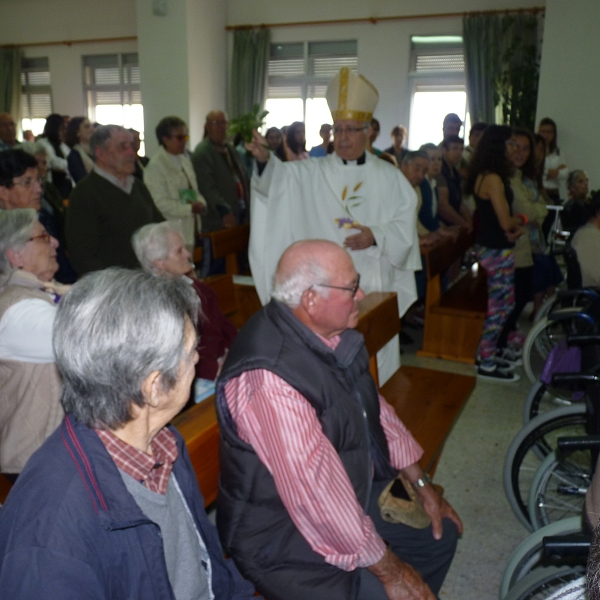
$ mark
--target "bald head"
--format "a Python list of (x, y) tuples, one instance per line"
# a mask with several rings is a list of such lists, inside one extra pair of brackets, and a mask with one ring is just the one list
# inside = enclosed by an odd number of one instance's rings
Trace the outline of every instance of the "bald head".
[(16, 144), (16, 125), (14, 119), (9, 113), (3, 112), (0, 115), (0, 140), (6, 144), (12, 147)]
[(227, 128), (228, 124), (227, 117), (223, 111), (217, 110), (213, 110), (207, 114), (205, 126), (207, 136), (213, 144), (221, 146), (225, 145), (227, 137)]
[(310, 329), (322, 336), (328, 338), (341, 333), (346, 329), (355, 327), (358, 319), (358, 302), (364, 295), (360, 289), (353, 293), (358, 280), (358, 276), (351, 258), (347, 251), (335, 243), (323, 240), (305, 240), (296, 243), (287, 248), (280, 260), (274, 277), (273, 298), (289, 306), (296, 317)]

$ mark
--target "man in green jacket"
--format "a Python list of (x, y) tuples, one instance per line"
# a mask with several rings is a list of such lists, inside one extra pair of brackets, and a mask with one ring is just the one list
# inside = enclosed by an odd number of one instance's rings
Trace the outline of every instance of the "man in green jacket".
[(132, 134), (124, 128), (116, 125), (107, 125), (96, 128), (89, 142), (96, 163), (93, 171), (81, 180), (73, 190), (70, 196), (66, 222), (66, 241), (70, 259), (79, 277), (89, 272), (113, 266), (136, 269), (139, 265), (131, 244), (131, 236), (138, 229), (146, 224), (164, 221), (164, 217), (156, 207), (150, 193), (144, 184), (133, 176), (136, 156), (132, 143)]
[(208, 211), (202, 218), (204, 231), (213, 231), (242, 224), (248, 221), (249, 183), (247, 173), (235, 148), (227, 142), (227, 117), (223, 111), (211, 111), (206, 118), (205, 129), (206, 135), (202, 142), (195, 147), (192, 159), (198, 182), (198, 186), (208, 205)]

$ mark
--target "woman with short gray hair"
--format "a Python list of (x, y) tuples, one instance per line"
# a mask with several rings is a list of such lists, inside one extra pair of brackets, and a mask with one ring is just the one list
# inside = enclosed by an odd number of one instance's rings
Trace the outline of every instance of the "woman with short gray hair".
[(30, 456), (59, 423), (63, 414), (59, 403), (60, 381), (54, 361), (51, 339), (58, 299), (69, 289), (52, 280), (57, 269), (56, 256), (57, 241), (47, 233), (39, 221), (35, 209), (14, 209), (0, 212), (0, 424), (0, 471), (14, 480)]
[(183, 279), (157, 277), (141, 271), (111, 268), (91, 273), (78, 282), (59, 305), (53, 339), (57, 361), (64, 383), (62, 402), (66, 413), (59, 427), (32, 456), (0, 513), (0, 587), (3, 596), (14, 600), (80, 598), (103, 600), (148, 599), (185, 599), (254, 600), (254, 587), (242, 578), (231, 559), (225, 559), (216, 529), (205, 513), (204, 502), (183, 436), (169, 424), (187, 401), (197, 357), (194, 324), (198, 311), (198, 298)]
[(206, 201), (199, 191), (196, 175), (191, 162), (186, 153), (186, 145), (189, 138), (187, 126), (183, 120), (178, 117), (164, 117), (156, 126), (156, 135), (160, 147), (150, 160), (144, 171), (144, 182), (148, 188), (157, 207), (167, 220), (180, 222), (185, 243), (190, 252), (194, 251), (196, 231), (201, 231), (202, 227), (200, 215), (206, 212)]
[(190, 254), (186, 247), (181, 231), (177, 223), (167, 222), (143, 226), (132, 236), (132, 244), (136, 255), (144, 270), (155, 275), (168, 278), (182, 278), (193, 287), (201, 303), (201, 312), (198, 319), (197, 330), (199, 343), (197, 348), (200, 358), (196, 366), (196, 376), (203, 379), (216, 380), (229, 348), (237, 334), (237, 329), (225, 316), (220, 309), (216, 292), (208, 285), (197, 279), (194, 272)]

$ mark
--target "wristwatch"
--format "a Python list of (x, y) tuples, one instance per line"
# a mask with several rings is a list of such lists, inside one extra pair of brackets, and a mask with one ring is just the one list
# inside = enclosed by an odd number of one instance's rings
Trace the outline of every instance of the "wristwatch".
[(421, 488), (428, 484), (432, 481), (430, 477), (427, 473), (424, 473), (423, 477), (418, 479), (417, 481), (413, 482), (413, 486), (416, 488)]

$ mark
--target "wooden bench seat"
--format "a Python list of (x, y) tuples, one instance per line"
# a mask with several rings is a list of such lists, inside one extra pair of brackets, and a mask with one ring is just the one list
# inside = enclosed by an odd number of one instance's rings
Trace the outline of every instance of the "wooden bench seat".
[(485, 271), (477, 265), (453, 282), (446, 291), (442, 293), (442, 276), (473, 244), (473, 235), (462, 231), (457, 240), (447, 239), (442, 240), (430, 248), (423, 251), (426, 265), (427, 288), (425, 306), (425, 318), (422, 349), (416, 353), (420, 356), (434, 357), (474, 364), (475, 356), (487, 311), (487, 277)]
[[(422, 467), (432, 475), (441, 454), (444, 442), (475, 384), (475, 378), (413, 367), (402, 366), (381, 389), (381, 393), (394, 408), (405, 425), (413, 434), (424, 450), (424, 455), (421, 461)], [(172, 423), (180, 432), (186, 443), (191, 460), (207, 505), (215, 501), (218, 491), (219, 459), (219, 437), (214, 396), (176, 416)], [(357, 330), (363, 334), (370, 359), (371, 372), (377, 382), (376, 353), (399, 331), (400, 323), (396, 295), (390, 292), (370, 293), (361, 303)], [(0, 478), (0, 502), (3, 490), (7, 493), (10, 484), (4, 485)]]
[[(402, 366), (382, 388), (381, 393), (394, 408), (401, 419), (425, 451), (421, 464), (432, 475), (441, 454), (444, 442), (475, 384), (475, 378), (413, 367)], [(218, 489), (218, 466), (219, 456), (218, 433), (214, 396), (178, 416), (173, 423), (184, 436), (206, 503), (210, 504), (216, 497)], [(371, 372), (377, 382), (376, 354), (399, 330), (400, 323), (396, 295), (390, 292), (370, 293), (360, 304), (360, 312), (357, 330), (363, 334), (370, 359)]]

